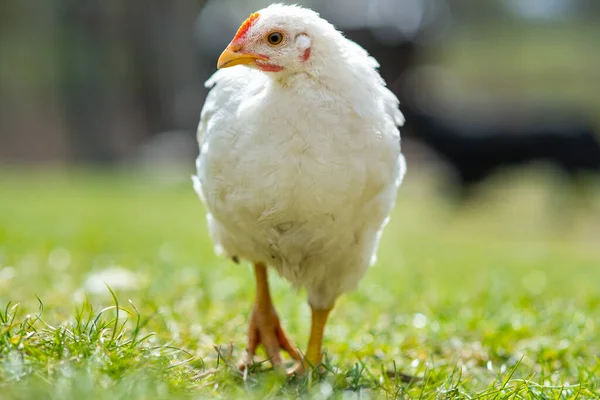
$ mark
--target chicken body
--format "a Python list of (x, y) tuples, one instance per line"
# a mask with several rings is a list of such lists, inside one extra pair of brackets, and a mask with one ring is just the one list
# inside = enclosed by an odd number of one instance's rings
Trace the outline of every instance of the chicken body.
[(200, 147), (194, 187), (207, 207), (209, 227), (217, 252), (270, 266), (295, 286), (306, 288), (312, 310), (330, 310), (339, 295), (354, 288), (374, 259), (380, 235), (394, 204), (397, 190), (405, 171), (405, 162), (400, 150), (398, 126), (404, 121), (396, 98), (385, 86), (375, 69), (377, 64), (362, 48), (345, 38), (329, 24), (310, 11), (289, 6), (272, 6), (259, 12), (263, 20), (273, 13), (280, 18), (282, 13), (300, 14), (305, 24), (300, 31), (312, 34), (309, 60), (303, 69), (290, 68), (280, 72), (265, 72), (244, 66), (221, 69), (206, 83), (212, 88), (203, 109), (198, 131)]

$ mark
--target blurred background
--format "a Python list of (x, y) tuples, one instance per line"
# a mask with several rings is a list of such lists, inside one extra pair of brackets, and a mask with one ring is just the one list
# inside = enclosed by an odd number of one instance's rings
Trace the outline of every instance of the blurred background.
[[(400, 99), (408, 123), (402, 128), (403, 148), (410, 166), (404, 196), (434, 196), (449, 204), (486, 204), (490, 199), (500, 205), (523, 194), (527, 202), (512, 201), (518, 211), (536, 209), (540, 214), (571, 218), (570, 209), (583, 210), (579, 217), (595, 227), (598, 223), (600, 174), (600, 3), (594, 0), (342, 0), (306, 1), (297, 2), (316, 10), (379, 60), (383, 77)], [(85, 170), (144, 172), (142, 180), (157, 178), (188, 187), (198, 148), (194, 134), (207, 90), (203, 83), (215, 70), (216, 60), (247, 14), (268, 5), (270, 1), (207, 0), (145, 1), (81, 0), (21, 0), (0, 3), (0, 170), (6, 177), (17, 171), (59, 171), (63, 174)]]
[[(351, 358), (347, 350), (383, 349), (386, 362), (398, 359), (404, 372), (416, 372), (412, 359), (463, 359), (481, 366), (487, 380), (495, 381), (499, 375), (488, 366), (523, 361), (523, 380), (541, 363), (547, 371), (582, 377), (572, 366), (597, 366), (600, 260), (600, 0), (294, 0), (316, 10), (378, 59), (383, 77), (398, 96), (408, 122), (400, 131), (409, 169), (394, 214), (382, 240), (377, 266), (369, 271), (358, 292), (345, 297), (329, 329), (331, 353)], [(245, 319), (253, 293), (251, 272), (214, 255), (205, 225), (204, 212), (190, 181), (198, 148), (194, 134), (207, 90), (203, 82), (215, 71), (217, 58), (247, 16), (270, 2), (251, 0), (1, 0), (0, 5), (0, 310), (19, 301), (24, 313), (39, 310), (34, 293), (45, 303), (47, 321), (64, 321), (86, 297), (101, 309), (112, 302), (105, 282), (121, 296), (121, 305), (131, 299), (150, 320), (147, 330), (157, 332), (158, 343), (175, 343), (212, 362), (213, 343), (243, 342)], [(309, 313), (304, 296), (290, 292), (287, 282), (272, 280), (277, 306), (296, 342), (305, 343)], [(565, 382), (540, 375), (535, 377), (561, 388)], [(368, 336), (361, 327), (376, 326)]]
[[(502, 167), (541, 161), (552, 170), (571, 175), (600, 171), (600, 147), (598, 143), (600, 120), (600, 3), (594, 0), (342, 0), (308, 1), (297, 2), (315, 9), (380, 60), (382, 76), (399, 97), (409, 122), (403, 131), (405, 151), (414, 169), (435, 168), (445, 174), (443, 180), (462, 190), (481, 181)], [(178, 163), (191, 171), (196, 151), (195, 130), (205, 94), (204, 81), (214, 72), (216, 60), (248, 13), (268, 5), (268, 1), (212, 0), (144, 1), (54, 0), (3, 1), (0, 7), (0, 165), (140, 164), (148, 167)]]

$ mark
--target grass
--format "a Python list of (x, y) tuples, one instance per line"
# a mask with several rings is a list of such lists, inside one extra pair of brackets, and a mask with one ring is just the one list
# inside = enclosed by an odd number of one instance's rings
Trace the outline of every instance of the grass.
[[(370, 270), (357, 291), (342, 298), (332, 316), (326, 335), (326, 373), (288, 380), (263, 366), (246, 380), (231, 367), (244, 347), (246, 322), (254, 292), (250, 268), (214, 256), (205, 228), (203, 209), (187, 181), (160, 180), (141, 173), (82, 171), (4, 171), (0, 176), (0, 399), (44, 399), (259, 398), (415, 398), (556, 399), (597, 398), (600, 394), (600, 290), (600, 213), (597, 187), (586, 197), (572, 197), (559, 180), (544, 178), (535, 171), (512, 180), (495, 179), (475, 201), (458, 208), (441, 199), (431, 179), (414, 170), (400, 193), (400, 200), (382, 241), (378, 265)], [(291, 336), (303, 348), (307, 342), (309, 314), (303, 293), (290, 292), (288, 284), (272, 275), (272, 289), (278, 311)], [(394, 371), (423, 378), (408, 384), (394, 376)]]

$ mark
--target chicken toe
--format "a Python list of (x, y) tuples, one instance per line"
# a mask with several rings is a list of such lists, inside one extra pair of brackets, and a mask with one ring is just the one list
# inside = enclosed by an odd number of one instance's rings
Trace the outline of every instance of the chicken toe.
[(280, 368), (282, 364), (281, 349), (289, 354), (291, 358), (298, 361), (301, 360), (301, 354), (290, 339), (281, 325), (279, 318), (272, 303), (268, 286), (266, 267), (258, 262), (255, 266), (255, 272), (257, 283), (257, 295), (250, 319), (248, 335), (248, 343), (243, 357), (239, 364), (239, 368), (242, 370), (253, 364), (256, 351), (259, 345), (262, 344), (264, 348), (268, 359), (275, 368)]

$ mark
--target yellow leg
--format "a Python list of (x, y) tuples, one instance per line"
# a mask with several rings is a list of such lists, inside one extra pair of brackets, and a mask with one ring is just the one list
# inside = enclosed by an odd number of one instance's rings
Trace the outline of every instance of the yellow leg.
[(244, 356), (239, 365), (242, 370), (253, 363), (253, 359), (257, 349), (260, 344), (264, 346), (268, 358), (275, 367), (282, 366), (282, 359), (280, 354), (280, 350), (286, 351), (295, 360), (301, 360), (301, 355), (281, 325), (271, 299), (269, 288), (267, 269), (265, 265), (261, 263), (255, 263), (254, 267), (256, 282), (256, 300), (251, 314), (248, 335), (248, 342)]
[(269, 307), (272, 305), (269, 288), (267, 268), (264, 264), (260, 263), (254, 263), (254, 269), (256, 284), (256, 303), (260, 306), (265, 307)]
[(312, 315), (311, 332), (305, 358), (309, 366), (316, 367), (321, 363), (322, 353), (322, 346), (325, 327), (332, 308), (323, 310), (317, 309), (311, 306)]

